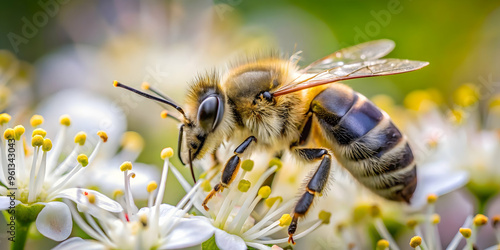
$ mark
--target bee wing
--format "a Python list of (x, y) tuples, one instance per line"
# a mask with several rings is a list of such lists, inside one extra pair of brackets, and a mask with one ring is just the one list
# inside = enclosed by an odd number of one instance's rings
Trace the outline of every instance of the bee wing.
[(344, 80), (359, 78), (397, 74), (416, 70), (426, 66), (430, 63), (426, 62), (406, 60), (407, 59), (379, 59), (375, 60), (358, 62), (336, 67), (326, 70), (311, 77), (305, 80), (289, 84), (272, 93), (274, 97), (277, 96), (286, 94), (321, 85)]
[(379, 40), (371, 41), (360, 44), (346, 48), (344, 48), (312, 63), (306, 67), (301, 71), (304, 73), (319, 73), (326, 70), (333, 68), (356, 62), (366, 61), (378, 59), (386, 55), (394, 49), (395, 44), (392, 40), (384, 39)]

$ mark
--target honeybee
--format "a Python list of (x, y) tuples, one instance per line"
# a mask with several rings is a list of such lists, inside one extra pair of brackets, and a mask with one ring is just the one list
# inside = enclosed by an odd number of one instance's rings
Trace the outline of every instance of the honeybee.
[(234, 155), (225, 163), (219, 183), (215, 185), (202, 204), (207, 211), (211, 197), (227, 188), (236, 177), (241, 161), (241, 155), (256, 148), (266, 149), (278, 153), (287, 151), (306, 162), (318, 162), (318, 167), (314, 170), (293, 210), (293, 219), (288, 229), (289, 241), (294, 243), (293, 238), (299, 218), (305, 216), (315, 197), (323, 191), (330, 177), (333, 157), (363, 185), (375, 193), (389, 200), (409, 202), (417, 184), (416, 165), (412, 151), (406, 138), (392, 122), (389, 116), (361, 94), (340, 83), (328, 84), (344, 80), (402, 73), (416, 70), (426, 66), (428, 62), (414, 61), (399, 59), (380, 59), (393, 50), (395, 45), (393, 41), (384, 39), (364, 43), (343, 49), (318, 60), (303, 69), (298, 68), (296, 58), (284, 59), (275, 56), (259, 57), (238, 64), (222, 75), (213, 72), (199, 76), (190, 87), (184, 109), (167, 97), (153, 90), (159, 97), (146, 94), (115, 81), (115, 86), (122, 87), (176, 108), (182, 114), (179, 135), (179, 157), (183, 163), (200, 159), (208, 153), (213, 153), (224, 141), (237, 141), (241, 144), (234, 149)]

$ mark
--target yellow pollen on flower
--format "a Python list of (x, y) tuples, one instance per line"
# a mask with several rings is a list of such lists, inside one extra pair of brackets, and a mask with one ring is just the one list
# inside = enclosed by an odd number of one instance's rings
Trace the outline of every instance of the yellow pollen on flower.
[(135, 172), (134, 174), (133, 172), (131, 175), (131, 178), (135, 178), (136, 176)]
[(154, 181), (152, 181), (148, 183), (147, 188), (147, 192), (150, 193), (157, 189), (158, 186), (156, 182)]
[(322, 222), (324, 224), (328, 224), (330, 223), (331, 213), (323, 210), (322, 209), (319, 213), (318, 217)]
[(469, 228), (460, 228), (459, 231), (461, 233), (463, 237), (467, 239), (467, 238), (471, 237), (472, 233), (472, 230)]
[(116, 87), (118, 87), (119, 83), (118, 81), (114, 80), (113, 82), (113, 86)]
[(265, 186), (261, 187), (258, 191), (258, 196), (260, 196), (265, 199), (267, 199), (271, 193), (271, 188), (268, 186)]
[(150, 86), (151, 85), (147, 82), (143, 82), (141, 85), (141, 88), (144, 90), (149, 90)]
[(166, 160), (164, 159), (168, 158), (172, 157), (174, 153), (172, 148), (168, 147), (166, 148), (164, 148), (161, 152), (161, 159)]
[(459, 87), (453, 94), (453, 101), (458, 105), (464, 107), (468, 107), (472, 105), (473, 105), (479, 101), (480, 95), (479, 91), (475, 85), (468, 83), (470, 84), (465, 84)]
[(266, 206), (268, 207), (272, 207), (276, 202), (280, 202), (280, 204), (283, 200), (284, 199), (280, 196), (276, 196), (276, 197), (267, 198), (265, 201)]
[(247, 180), (243, 179), (239, 181), (238, 185), (238, 189), (239, 191), (244, 193), (248, 191), (251, 186), (251, 182)]
[(406, 224), (410, 229), (414, 229), (419, 223), (416, 219), (409, 219)]
[(11, 120), (11, 116), (10, 115), (6, 113), (2, 113), (1, 115), (0, 113), (0, 125), (3, 125), (7, 123)]
[(370, 215), (373, 217), (380, 217), (382, 212), (381, 211), (381, 210), (379, 206), (375, 204), (370, 207)]
[(43, 144), (44, 138), (40, 135), (35, 135), (32, 139), (32, 146), (35, 147), (42, 146)]
[(204, 180), (201, 185), (201, 188), (204, 190), (202, 191), (209, 192), (213, 189), (212, 188), (210, 184), (210, 181), (208, 180)]
[(96, 198), (96, 196), (92, 193), (88, 193), (86, 196), (89, 202), (89, 203), (94, 204), (95, 204)]
[(74, 140), (74, 142), (80, 145), (81, 146), (83, 146), (85, 144), (87, 135), (86, 134), (85, 132), (79, 132), (75, 135)]
[(144, 140), (140, 134), (136, 132), (132, 131), (128, 131), (123, 134), (122, 138), (121, 143), (125, 149), (132, 151), (140, 151), (143, 149), (144, 145)]
[(451, 122), (452, 122), (455, 124), (462, 124), (463, 122), (466, 118), (466, 114), (463, 110), (459, 109), (453, 109), (449, 111), (449, 115), (448, 115)]
[(45, 152), (47, 152), (51, 150), (52, 148), (52, 143), (50, 139), (47, 138), (43, 140), (42, 150)]
[(88, 164), (88, 158), (85, 154), (81, 154), (77, 156), (77, 159), (78, 163), (79, 163), (83, 166), (81, 167), (86, 167)]
[(129, 161), (125, 161), (125, 162), (121, 164), (120, 169), (123, 172), (128, 170), (132, 170), (132, 163)]
[(61, 125), (66, 126), (67, 126), (67, 127), (71, 125), (71, 120), (69, 116), (70, 115), (62, 115), (61, 117), (60, 115), (59, 121)]
[(436, 202), (438, 198), (439, 197), (435, 194), (429, 194), (427, 197), (427, 202), (430, 204), (432, 204)]
[(106, 143), (108, 139), (108, 136), (106, 132), (102, 131), (98, 131), (97, 134), (101, 139), (104, 143)]
[(25, 129), (22, 125), (18, 125), (14, 127), (15, 135), (15, 140), (19, 141), (21, 138), (21, 136), (25, 133)]
[(30, 120), (30, 123), (32, 127), (36, 127), (40, 125), (44, 122), (44, 118), (40, 115), (33, 115)]
[(115, 199), (119, 196), (120, 196), (124, 195), (124, 191), (120, 189), (117, 189), (113, 191), (112, 195), (113, 199)]
[(436, 102), (432, 99), (434, 99), (432, 94), (428, 91), (422, 90), (416, 90), (411, 92), (405, 97), (404, 102), (405, 107), (408, 109), (421, 112), (426, 112), (432, 109), (436, 104)]
[(376, 250), (384, 250), (388, 248), (389, 246), (389, 242), (387, 240), (383, 239), (379, 240), (377, 243)]
[(249, 159), (242, 161), (241, 167), (242, 169), (248, 172), (252, 171), (254, 165), (254, 161)]
[(436, 224), (440, 223), (440, 221), (441, 219), (439, 214), (433, 214), (431, 218), (431, 222), (434, 224)]
[(474, 217), (473, 221), (474, 225), (478, 226), (482, 226), (486, 224), (488, 222), (488, 218), (484, 215), (482, 214), (478, 214)]
[(494, 228), (495, 228), (500, 225), (500, 215), (496, 215), (492, 217), (492, 224)]
[(278, 158), (275, 158), (271, 159), (268, 165), (270, 167), (277, 166), (277, 170), (278, 170), (282, 167), (282, 163), (281, 160), (278, 159)]
[(47, 133), (44, 129), (38, 128), (34, 130), (33, 129), (32, 136), (33, 137), (37, 135), (41, 135), (39, 136), (45, 137)]
[(419, 236), (416, 236), (412, 237), (409, 244), (412, 248), (416, 248), (422, 244), (422, 238)]
[(10, 128), (9, 128), (5, 130), (4, 133), (4, 137), (6, 140), (10, 140), (15, 138), (15, 133), (14, 129)]
[(160, 114), (160, 117), (163, 119), (167, 118), (168, 114), (168, 111), (166, 110), (162, 110)]
[(291, 218), (290, 214), (283, 214), (281, 218), (279, 220), (279, 226), (281, 227), (285, 227), (290, 225), (292, 220), (292, 216)]

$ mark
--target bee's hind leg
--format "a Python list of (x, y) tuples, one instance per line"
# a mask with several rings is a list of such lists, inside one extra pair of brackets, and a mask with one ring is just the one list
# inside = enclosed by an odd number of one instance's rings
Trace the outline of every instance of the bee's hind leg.
[(254, 136), (250, 136), (234, 150), (234, 154), (226, 163), (222, 172), (221, 178), (220, 182), (213, 187), (213, 189), (207, 196), (203, 202), (202, 205), (207, 212), (209, 209), (207, 206), (207, 204), (212, 197), (218, 192), (222, 192), (224, 188), (227, 188), (235, 178), (238, 172), (241, 161), (239, 155), (240, 154), (244, 153), (251, 143), (252, 142), (257, 140)]
[(319, 148), (292, 148), (292, 151), (301, 158), (308, 161), (318, 160), (321, 159), (319, 166), (308, 182), (304, 194), (300, 198), (294, 208), (292, 221), (288, 228), (289, 239), (288, 242), (294, 243), (293, 236), (297, 228), (298, 219), (306, 214), (313, 202), (316, 193), (321, 193), (327, 184), (331, 168), (331, 156), (327, 149)]

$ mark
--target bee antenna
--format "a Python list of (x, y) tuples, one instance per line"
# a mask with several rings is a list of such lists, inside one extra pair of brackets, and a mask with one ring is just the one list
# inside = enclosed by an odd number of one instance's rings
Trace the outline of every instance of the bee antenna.
[(158, 102), (166, 104), (173, 107), (183, 115), (183, 117), (187, 119), (184, 112), (182, 108), (173, 102), (174, 101), (159, 98), (148, 94), (143, 92), (136, 89), (123, 84), (117, 81), (114, 81), (113, 84), (116, 87), (120, 87), (130, 91), (147, 98)]

